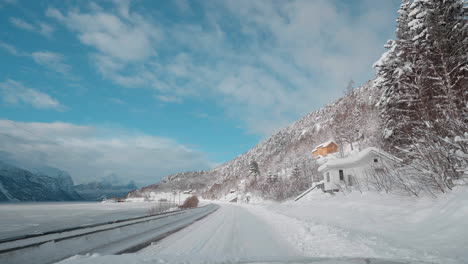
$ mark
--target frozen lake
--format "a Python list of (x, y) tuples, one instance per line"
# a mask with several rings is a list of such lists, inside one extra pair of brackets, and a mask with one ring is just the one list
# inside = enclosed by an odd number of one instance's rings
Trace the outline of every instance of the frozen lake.
[(10, 203), (0, 204), (0, 239), (4, 239), (21, 235), (31, 234), (65, 228), (92, 224), (140, 216), (147, 215), (150, 208), (157, 203), (147, 202), (117, 203), (83, 202), (48, 202), (46, 203)]

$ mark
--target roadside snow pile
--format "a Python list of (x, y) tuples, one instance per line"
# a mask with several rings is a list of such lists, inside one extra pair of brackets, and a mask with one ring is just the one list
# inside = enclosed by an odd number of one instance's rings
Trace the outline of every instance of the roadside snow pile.
[(195, 195), (196, 194), (181, 192), (175, 192), (177, 193), (169, 192), (147, 192), (141, 197), (130, 197), (125, 199), (126, 202), (155, 202), (153, 201), (160, 202), (174, 202), (180, 204), (188, 198)]
[(251, 207), (251, 212), (258, 215), (280, 232), (300, 251), (305, 255), (325, 257), (336, 256), (365, 256), (382, 258), (405, 259), (443, 263), (465, 263), (468, 258), (468, 188), (459, 188), (437, 199), (427, 198), (405, 198), (375, 193), (356, 193), (330, 195), (319, 192), (312, 192), (298, 202), (265, 205), (260, 208)]

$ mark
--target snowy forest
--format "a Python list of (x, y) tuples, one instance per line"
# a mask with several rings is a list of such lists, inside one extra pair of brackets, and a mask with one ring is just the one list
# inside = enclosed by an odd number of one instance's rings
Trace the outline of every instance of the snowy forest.
[(406, 188), (416, 195), (421, 191), (434, 192), (447, 192), (467, 174), (468, 158), (468, 32), (466, 8), (463, 1), (455, 0), (436, 1), (420, 0), (412, 2), (405, 0), (400, 7), (395, 40), (390, 40), (385, 46), (388, 50), (375, 65), (377, 77), (374, 83), (376, 88), (382, 91), (382, 97), (379, 103), (383, 138), (382, 143), (384, 148), (404, 160), (411, 168), (400, 173), (401, 177), (407, 177), (402, 182)]
[(129, 193), (128, 197), (141, 197), (146, 192), (158, 192), (194, 189), (205, 198), (219, 199), (244, 182), (246, 190), (263, 198), (281, 201), (296, 196), (322, 178), (317, 171), (318, 165), (311, 152), (316, 145), (333, 138), (339, 145), (341, 156), (345, 151), (359, 150), (370, 146), (380, 148), (403, 160), (399, 167), (386, 174), (383, 181), (378, 174), (369, 188), (390, 193), (414, 196), (428, 195), (433, 196), (450, 191), (456, 184), (465, 184), (468, 173), (468, 33), (467, 4), (462, 0), (403, 0), (399, 10), (394, 39), (385, 44), (386, 51), (374, 65), (377, 77), (356, 88), (351, 81), (344, 89), (344, 96), (331, 104), (309, 114), (264, 140), (247, 152), (209, 171), (189, 172), (171, 175), (160, 182)]

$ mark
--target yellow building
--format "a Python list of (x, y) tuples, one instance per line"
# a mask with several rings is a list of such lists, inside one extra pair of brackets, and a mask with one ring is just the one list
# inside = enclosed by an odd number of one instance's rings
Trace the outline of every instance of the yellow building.
[(332, 140), (331, 140), (316, 146), (312, 152), (312, 153), (314, 157), (322, 156), (324, 157), (328, 155), (329, 154), (334, 153), (338, 151), (338, 145)]

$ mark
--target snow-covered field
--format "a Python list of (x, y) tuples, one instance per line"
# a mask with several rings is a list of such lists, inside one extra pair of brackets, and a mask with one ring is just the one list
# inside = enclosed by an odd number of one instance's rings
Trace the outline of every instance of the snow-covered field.
[(176, 211), (161, 215), (154, 215), (141, 218), (128, 220), (124, 222), (113, 223), (56, 233), (47, 234), (31, 238), (0, 243), (0, 263), (5, 264), (13, 263), (34, 264), (47, 264), (62, 260), (74, 255), (81, 254), (96, 253), (109, 255), (124, 252), (133, 252), (150, 244), (155, 240), (165, 237), (169, 234), (181, 229), (217, 210), (219, 206), (213, 204), (189, 210)]
[(146, 203), (142, 202), (128, 203), (109, 203), (87, 202), (52, 202), (50, 203), (16, 203), (0, 204), (0, 239), (29, 234), (39, 233), (52, 230), (98, 223), (140, 216), (147, 215), (149, 210), (156, 203)]

